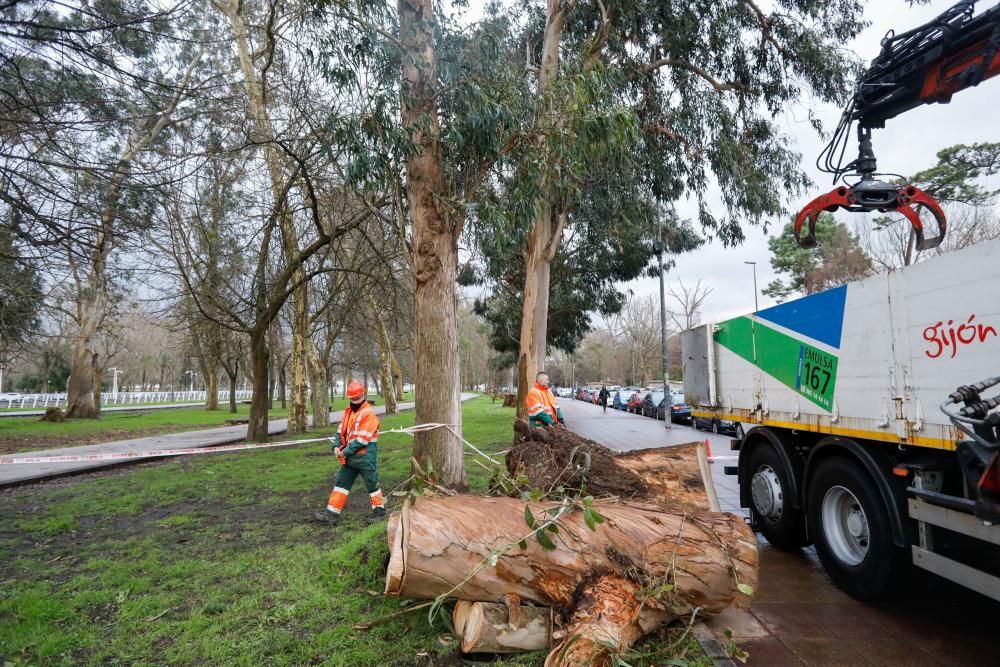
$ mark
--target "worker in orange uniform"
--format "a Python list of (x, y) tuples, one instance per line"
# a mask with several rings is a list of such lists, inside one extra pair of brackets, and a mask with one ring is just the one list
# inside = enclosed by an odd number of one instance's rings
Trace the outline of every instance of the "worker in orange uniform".
[(363, 477), (370, 497), (372, 510), (371, 520), (377, 520), (385, 516), (384, 498), (378, 484), (376, 458), (380, 422), (371, 404), (366, 401), (364, 384), (354, 381), (348, 386), (346, 394), (350, 402), (343, 415), (338, 433), (331, 439), (332, 449), (340, 461), (341, 465), (325, 511), (316, 512), (314, 516), (318, 520), (332, 524), (337, 523), (344, 508), (351, 488), (359, 474)]
[(549, 387), (549, 376), (543, 372), (539, 372), (536, 376), (535, 386), (528, 392), (526, 401), (530, 425), (535, 426), (541, 425), (551, 426), (557, 422), (565, 427), (565, 421), (561, 412), (558, 402)]

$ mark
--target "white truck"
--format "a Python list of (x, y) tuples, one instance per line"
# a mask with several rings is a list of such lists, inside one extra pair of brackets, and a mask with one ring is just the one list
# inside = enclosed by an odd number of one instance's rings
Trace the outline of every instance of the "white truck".
[(691, 329), (682, 335), (685, 394), (697, 417), (737, 422), (744, 437), (732, 442), (740, 461), (725, 472), (739, 475), (741, 505), (749, 508), (754, 526), (775, 546), (794, 549), (812, 543), (836, 585), (859, 599), (880, 596), (900, 572), (903, 559), (1000, 601), (1000, 524), (1000, 477), (997, 400), (983, 395), (1000, 377), (1000, 241), (992, 241), (736, 318)]

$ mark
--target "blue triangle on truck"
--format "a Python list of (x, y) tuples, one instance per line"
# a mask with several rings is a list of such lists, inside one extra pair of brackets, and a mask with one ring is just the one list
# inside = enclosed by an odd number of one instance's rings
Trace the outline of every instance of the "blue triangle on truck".
[(758, 317), (836, 348), (840, 347), (847, 290), (845, 285), (777, 305), (758, 312)]

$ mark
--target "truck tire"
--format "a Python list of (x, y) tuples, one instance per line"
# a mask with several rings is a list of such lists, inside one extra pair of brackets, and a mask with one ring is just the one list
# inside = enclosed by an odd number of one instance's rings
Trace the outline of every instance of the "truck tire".
[(882, 595), (891, 584), (891, 574), (904, 568), (893, 568), (899, 555), (893, 545), (888, 511), (874, 482), (860, 466), (844, 458), (836, 457), (821, 462), (809, 482), (807, 509), (811, 535), (821, 562), (838, 587), (858, 600), (872, 600)]
[(750, 456), (748, 474), (751, 491), (751, 511), (753, 518), (753, 524), (772, 545), (784, 549), (796, 549), (808, 544), (805, 529), (805, 518), (800, 509), (793, 506), (793, 497), (790, 480), (792, 471), (787, 470), (781, 458), (769, 442), (762, 442), (755, 447)]

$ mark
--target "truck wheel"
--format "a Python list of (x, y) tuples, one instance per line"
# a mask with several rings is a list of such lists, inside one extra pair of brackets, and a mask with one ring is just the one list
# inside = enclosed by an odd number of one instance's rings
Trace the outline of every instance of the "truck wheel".
[(751, 453), (749, 464), (749, 481), (751, 489), (751, 508), (755, 526), (773, 546), (785, 549), (797, 549), (807, 544), (804, 516), (800, 510), (794, 507), (790, 479), (791, 471), (786, 470), (781, 458), (770, 443), (765, 442), (758, 445)]
[(832, 458), (821, 462), (809, 484), (807, 509), (812, 536), (818, 554), (826, 570), (838, 587), (857, 599), (870, 600), (879, 597), (889, 586), (896, 554), (892, 541), (888, 512), (877, 488), (866, 472), (857, 465), (843, 458)]

